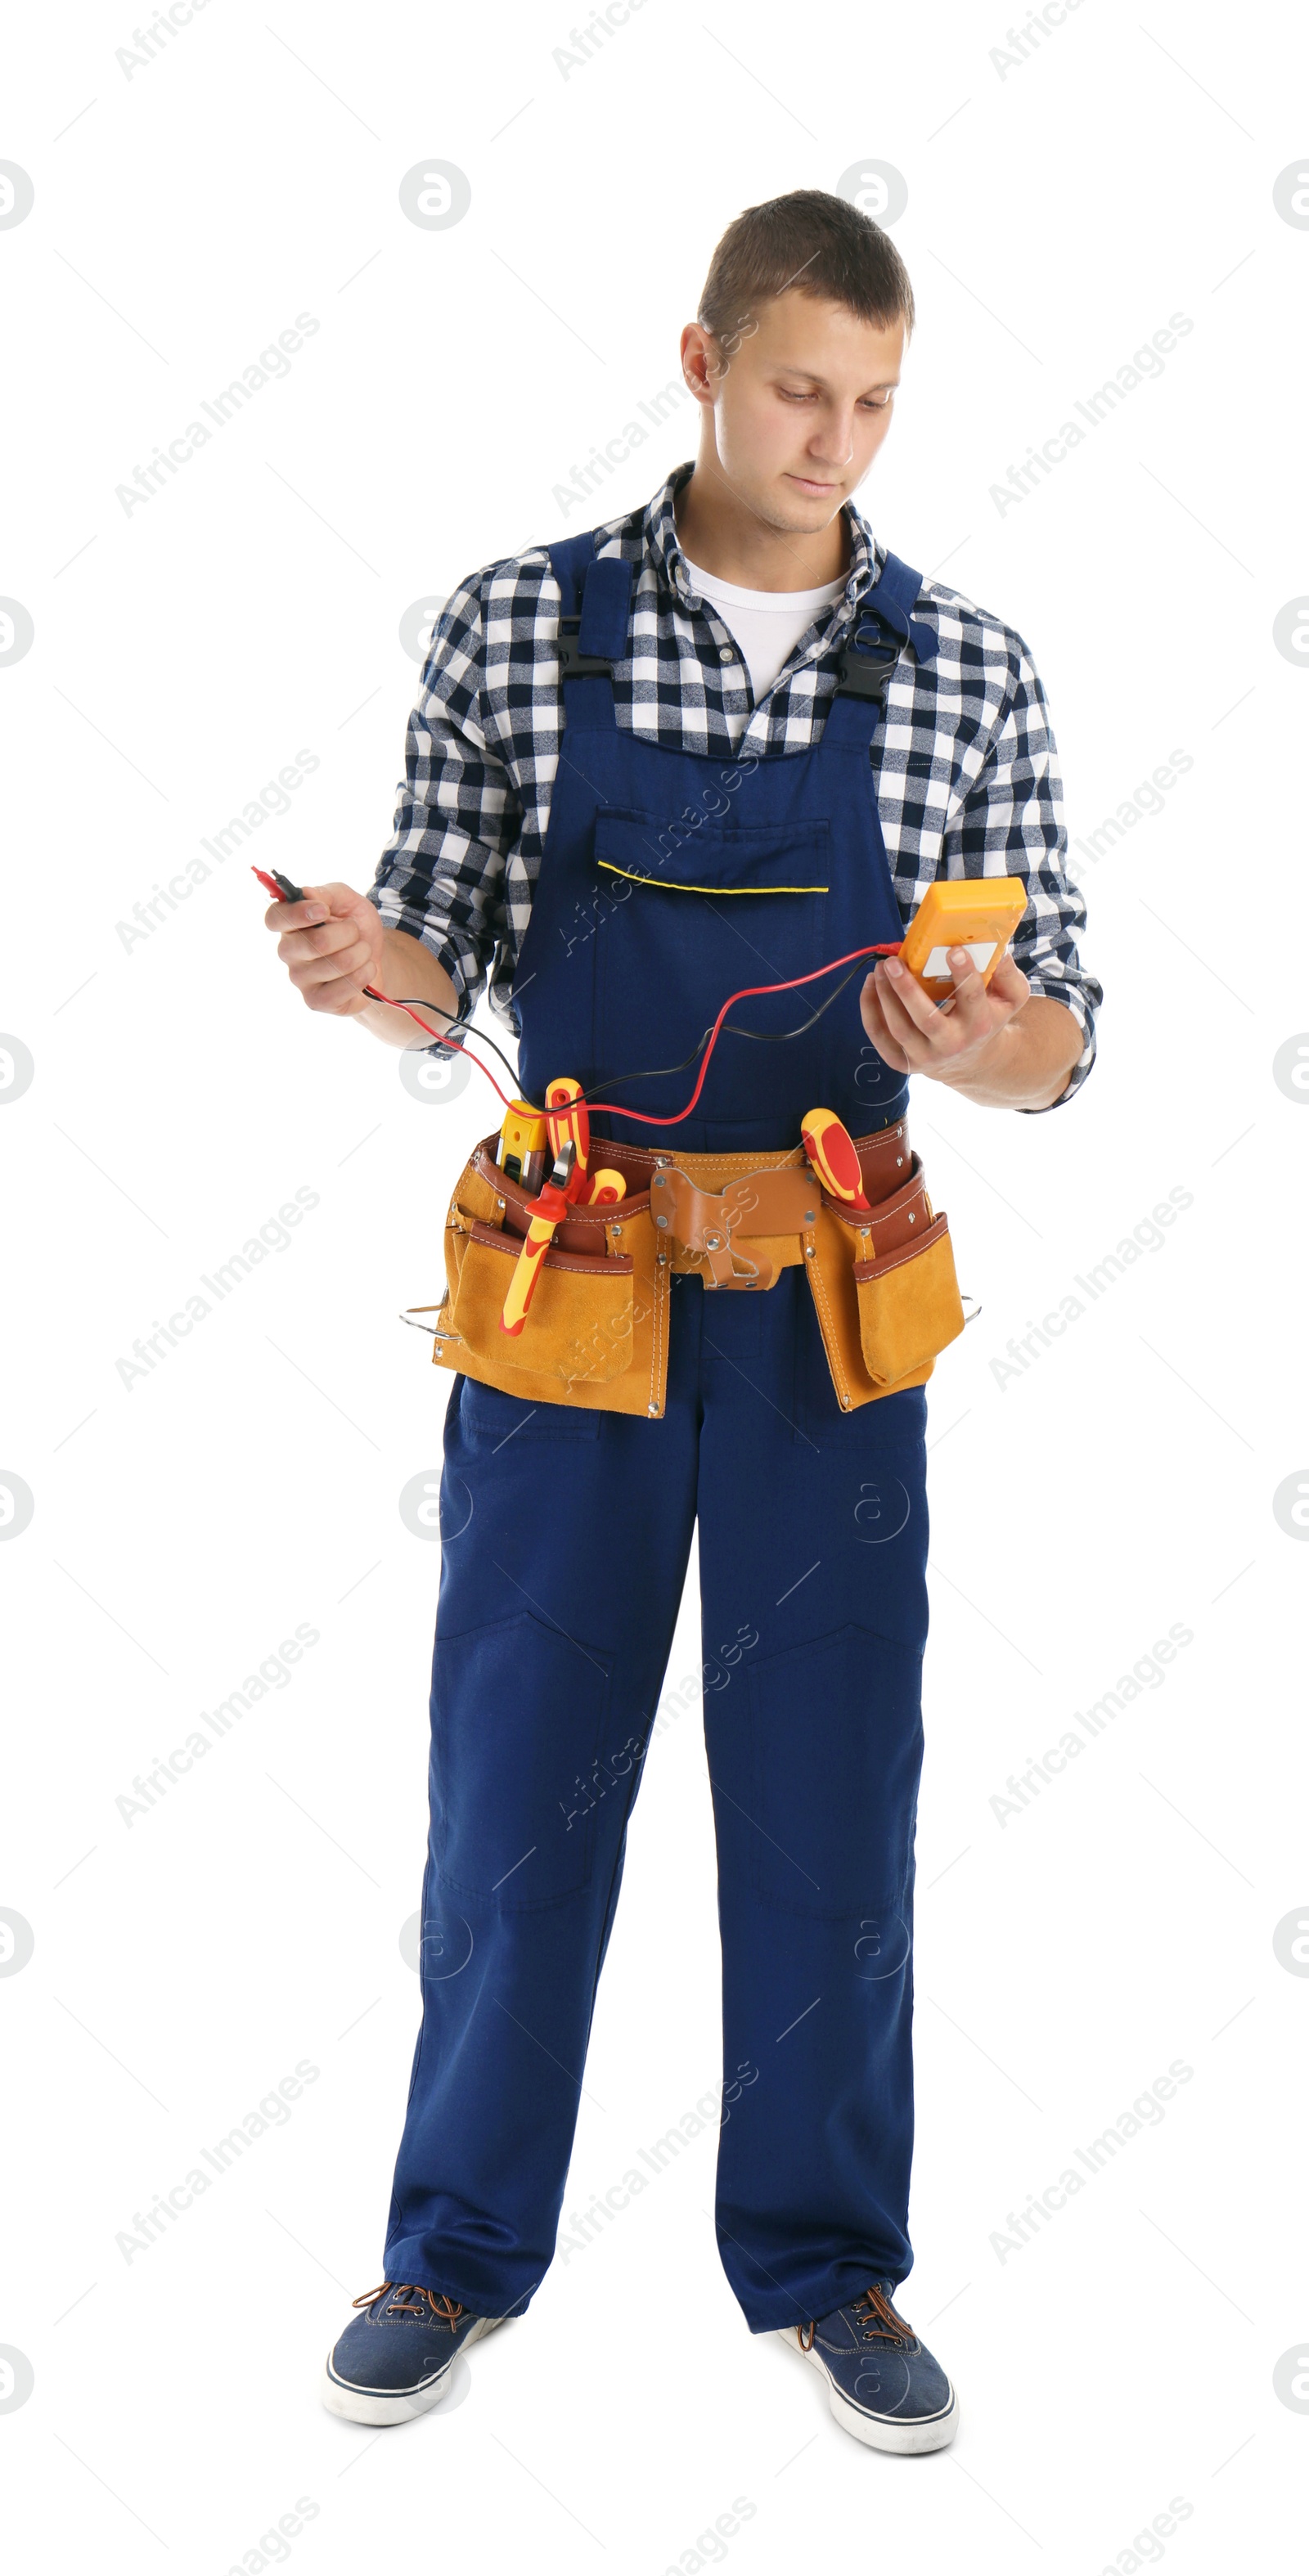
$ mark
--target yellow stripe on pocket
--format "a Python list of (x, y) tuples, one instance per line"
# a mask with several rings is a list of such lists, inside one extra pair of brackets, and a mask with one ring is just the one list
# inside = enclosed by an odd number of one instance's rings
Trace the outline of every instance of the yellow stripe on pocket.
[(728, 885), (720, 883), (701, 884), (636, 872), (600, 858), (597, 862), (599, 868), (619, 875), (635, 883), (649, 885), (670, 891), (696, 891), (715, 896), (754, 896), (783, 893), (792, 894), (827, 893), (830, 889), (828, 885), (775, 885), (753, 882), (742, 885)]

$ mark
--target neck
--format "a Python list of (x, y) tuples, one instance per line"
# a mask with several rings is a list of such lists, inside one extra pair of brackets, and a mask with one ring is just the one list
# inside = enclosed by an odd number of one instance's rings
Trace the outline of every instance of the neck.
[(684, 551), (706, 572), (737, 587), (782, 592), (815, 588), (835, 581), (847, 571), (849, 552), (847, 524), (841, 511), (821, 529), (811, 533), (778, 528), (765, 520), (728, 480), (714, 450), (702, 449), (697, 465), (675, 501), (675, 525)]

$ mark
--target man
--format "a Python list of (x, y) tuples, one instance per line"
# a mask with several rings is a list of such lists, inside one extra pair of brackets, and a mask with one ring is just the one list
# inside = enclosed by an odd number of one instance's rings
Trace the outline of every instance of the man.
[[(914, 311), (908, 275), (886, 234), (842, 199), (803, 190), (742, 214), (720, 242), (681, 363), (700, 414), (699, 452), (637, 513), (474, 574), (446, 603), (423, 676), (395, 829), (366, 899), (335, 883), (267, 916), (304, 1002), (408, 1045), (414, 1024), (362, 988), (429, 1004), (432, 1026), (464, 1028), (490, 968), (492, 1006), (520, 1038), (519, 1091), (538, 1103), (557, 1074), (631, 1104), (595, 1122), (617, 1154), (655, 1144), (664, 1175), (795, 1163), (806, 1111), (831, 1108), (867, 1155), (906, 1164), (907, 1076), (942, 1082), (979, 1104), (1035, 1113), (1069, 1101), (1092, 1065), (1098, 984), (1078, 966), (1056, 759), (1043, 690), (1022, 636), (879, 544), (852, 502), (887, 433)], [(432, 1691), (431, 1839), (423, 1899), (423, 2012), (378, 2291), (366, 2293), (328, 2361), (324, 2402), (355, 2421), (400, 2422), (440, 2399), (458, 2351), (529, 2303), (553, 2254), (595, 1995), (618, 1895), (626, 1835), (697, 1520), (723, 1956), (724, 2102), (716, 2183), (719, 2253), (747, 2321), (820, 2367), (837, 2421), (871, 2447), (921, 2453), (950, 2441), (958, 2418), (952, 2383), (891, 2302), (912, 2261), (906, 2223), (912, 2139), (911, 1934), (927, 1537), (923, 1371), (869, 1402), (836, 1395), (800, 1245), (763, 1293), (714, 1294), (743, 1282), (684, 1259), (669, 1302), (666, 1397), (638, 1416), (574, 1403), (531, 1405), (476, 1375), (456, 1375), (446, 1416), (442, 1567)], [(935, 878), (1020, 876), (1030, 896), (1013, 948), (985, 986), (965, 949), (950, 952), (954, 998), (939, 1009), (893, 956), (848, 968), (851, 952), (894, 944)], [(706, 1069), (702, 1039), (730, 992), (809, 974), (835, 957), (848, 971), (736, 1007)]]

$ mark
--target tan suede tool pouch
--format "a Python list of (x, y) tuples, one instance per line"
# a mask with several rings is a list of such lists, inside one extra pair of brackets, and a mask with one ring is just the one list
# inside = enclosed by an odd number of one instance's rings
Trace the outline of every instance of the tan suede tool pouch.
[[(935, 1214), (925, 1187), (920, 1157), (911, 1155), (909, 1177), (899, 1188), (866, 1211), (851, 1209), (824, 1197), (824, 1205), (848, 1245), (860, 1368), (848, 1371), (853, 1404), (926, 1380), (938, 1355), (964, 1329), (965, 1317), (957, 1283), (948, 1220)], [(846, 1318), (850, 1317), (848, 1292), (842, 1301)]]
[(514, 1338), (501, 1331), (500, 1315), (529, 1221), (526, 1192), (497, 1168), (494, 1136), (478, 1145), (455, 1187), (445, 1227), (447, 1293), (437, 1314), (434, 1361), (522, 1398), (525, 1404), (560, 1403), (637, 1414), (662, 1413), (666, 1387), (668, 1259), (657, 1250), (648, 1194), (592, 1211), (578, 1207), (559, 1228), (541, 1267), (523, 1331)]

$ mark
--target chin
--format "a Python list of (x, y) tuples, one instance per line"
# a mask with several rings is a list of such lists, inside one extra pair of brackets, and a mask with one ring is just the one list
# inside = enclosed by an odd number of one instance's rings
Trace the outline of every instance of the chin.
[(779, 525), (794, 533), (817, 533), (829, 525), (838, 514), (846, 496), (842, 489), (826, 497), (804, 496), (784, 486), (775, 499)]

